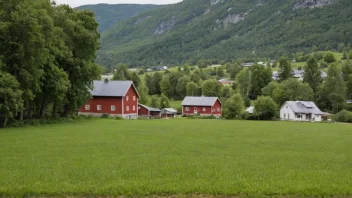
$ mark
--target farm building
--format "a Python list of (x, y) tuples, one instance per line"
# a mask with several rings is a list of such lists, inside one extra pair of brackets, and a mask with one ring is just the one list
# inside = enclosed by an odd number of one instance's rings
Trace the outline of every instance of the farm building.
[(207, 97), (203, 96), (199, 97), (192, 97), (186, 96), (182, 103), (182, 114), (185, 115), (196, 115), (207, 116), (211, 116), (211, 115), (220, 117), (222, 114), (222, 104), (219, 99), (218, 97)]
[(314, 103), (315, 102), (307, 101), (288, 101), (284, 103), (280, 109), (280, 119), (282, 120), (297, 121), (309, 121), (318, 122), (322, 121), (322, 117), (326, 115), (327, 113), (322, 112)]
[(235, 82), (231, 80), (230, 80), (223, 78), (225, 79), (222, 79), (218, 80), (219, 83), (223, 85), (231, 85)]
[(178, 111), (176, 109), (170, 108), (165, 108), (161, 110), (161, 117), (164, 118), (175, 118), (177, 115)]
[(138, 115), (142, 117), (153, 118), (161, 117), (161, 110), (157, 108), (149, 107), (145, 105), (141, 104), (139, 104), (138, 107)]
[(112, 81), (106, 80), (104, 81), (94, 81), (93, 85), (93, 89), (91, 92), (92, 97), (86, 105), (82, 106), (79, 110), (79, 115), (83, 115), (102, 116), (103, 114), (107, 114), (111, 116), (115, 116), (122, 117), (128, 119), (138, 119), (138, 104), (139, 94), (132, 81)]

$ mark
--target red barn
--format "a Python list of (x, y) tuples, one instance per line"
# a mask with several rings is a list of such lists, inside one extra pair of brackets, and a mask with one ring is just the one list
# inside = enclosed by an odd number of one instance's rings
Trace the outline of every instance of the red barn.
[(222, 114), (222, 104), (218, 98), (216, 97), (203, 97), (205, 96), (197, 97), (192, 97), (186, 96), (182, 103), (182, 114), (185, 115), (198, 115), (198, 114), (202, 116), (216, 116), (220, 117)]
[(139, 104), (138, 107), (138, 115), (142, 117), (153, 118), (161, 117), (161, 110), (157, 108), (148, 107), (148, 106), (141, 104)]
[(138, 119), (138, 100), (140, 97), (137, 90), (134, 85), (132, 81), (112, 81), (106, 80), (104, 81), (94, 81), (94, 87), (91, 93), (92, 97), (87, 104), (80, 108), (79, 115), (84, 115), (101, 116), (104, 114), (108, 114), (111, 116), (117, 116), (128, 119)]

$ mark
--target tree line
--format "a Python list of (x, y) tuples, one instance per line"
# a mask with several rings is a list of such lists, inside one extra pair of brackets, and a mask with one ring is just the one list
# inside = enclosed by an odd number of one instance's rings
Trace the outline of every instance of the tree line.
[(99, 46), (99, 33), (97, 32), (98, 24), (95, 20), (92, 12), (73, 9), (66, 5), (57, 5), (49, 0), (12, 0), (10, 1), (0, 1), (0, 120), (1, 126), (5, 126), (10, 121), (14, 119), (21, 120), (25, 119), (64, 116), (77, 112), (78, 108), (86, 102), (90, 96), (89, 90), (92, 86), (93, 79), (100, 79), (101, 68), (95, 62), (95, 54)]

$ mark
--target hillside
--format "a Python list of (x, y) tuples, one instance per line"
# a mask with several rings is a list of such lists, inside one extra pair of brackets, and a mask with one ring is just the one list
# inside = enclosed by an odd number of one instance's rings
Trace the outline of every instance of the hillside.
[(77, 8), (82, 10), (87, 9), (94, 12), (96, 16), (96, 19), (100, 25), (99, 26), (99, 32), (102, 32), (110, 28), (117, 23), (123, 20), (125, 20), (134, 16), (142, 12), (158, 8), (163, 6), (157, 5), (151, 5), (145, 4), (147, 5), (131, 4), (118, 4), (114, 5), (108, 4), (99, 4), (95, 5), (84, 5)]
[(308, 52), (312, 50), (340, 50), (352, 42), (352, 1), (348, 0), (246, 0), (184, 0), (183, 2), (158, 9), (142, 13), (137, 16), (122, 22), (102, 34), (101, 43), (101, 49), (98, 53), (98, 63), (110, 67), (118, 63), (126, 63), (131, 66), (174, 65), (187, 63), (194, 64), (198, 59), (229, 60), (241, 58), (270, 57), (275, 58), (297, 52)]

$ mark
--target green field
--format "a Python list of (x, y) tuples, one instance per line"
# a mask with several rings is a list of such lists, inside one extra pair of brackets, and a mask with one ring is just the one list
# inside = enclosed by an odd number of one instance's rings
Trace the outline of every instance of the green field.
[(0, 197), (7, 196), (100, 196), (187, 195), (194, 195), (204, 197), (215, 195), (262, 196), (342, 196), (347, 197), (352, 195), (352, 125), (275, 122), (266, 122), (180, 119), (172, 120), (149, 120), (125, 121), (94, 119), (89, 121), (79, 121), (72, 123), (21, 128), (0, 129)]

